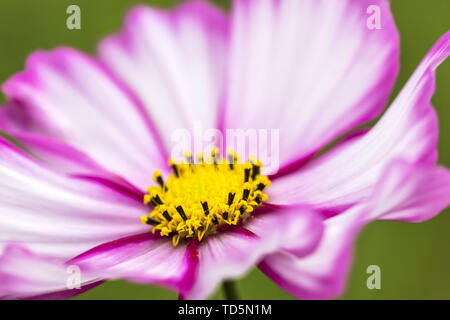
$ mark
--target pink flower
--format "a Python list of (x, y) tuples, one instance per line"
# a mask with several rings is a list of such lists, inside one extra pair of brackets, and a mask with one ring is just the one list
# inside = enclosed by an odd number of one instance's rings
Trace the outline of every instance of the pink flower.
[[(32, 153), (25, 153), (2, 138), (0, 144), (0, 298), (34, 298), (67, 297), (82, 292), (106, 280), (118, 278), (166, 286), (191, 299), (206, 299), (221, 281), (243, 275), (255, 264), (282, 288), (298, 298), (332, 298), (342, 293), (350, 265), (354, 240), (361, 227), (376, 219), (418, 222), (431, 218), (450, 204), (450, 172), (436, 165), (438, 131), (436, 114), (430, 102), (435, 86), (434, 70), (450, 53), (450, 31), (445, 34), (431, 49), (392, 104), (372, 128), (355, 135), (352, 129), (380, 115), (387, 101), (398, 71), (399, 38), (386, 0), (342, 0), (235, 0), (229, 15), (203, 1), (191, 1), (169, 11), (138, 7), (129, 12), (122, 32), (101, 42), (98, 59), (68, 48), (32, 53), (24, 71), (10, 78), (2, 87), (10, 102), (0, 113), (0, 126)], [(204, 171), (181, 164), (178, 179), (168, 164), (172, 133), (180, 127), (192, 131), (197, 121), (205, 128), (232, 129), (279, 129), (280, 170), (270, 177), (258, 199), (256, 181), (263, 175), (247, 162), (252, 177), (242, 181), (246, 167)], [(231, 203), (220, 204), (204, 187), (209, 178), (224, 195), (235, 192)], [(380, 8), (381, 30), (367, 28), (367, 6), (376, 5)], [(205, 202), (214, 202), (220, 225), (216, 227), (205, 209), (204, 217), (197, 197), (206, 194)], [(68, 265), (82, 268), (80, 289), (67, 288)], [(146, 200), (156, 208), (163, 208), (155, 200), (158, 194), (164, 199), (169, 218), (164, 220), (164, 209), (148, 216), (151, 209), (143, 203), (145, 189), (152, 185)], [(311, 160), (320, 150), (338, 137), (344, 137), (336, 147)], [(150, 180), (154, 171), (160, 169), (163, 187)], [(187, 191), (181, 195), (171, 191), (177, 187)], [(178, 211), (176, 202), (185, 207), (184, 213)], [(141, 217), (155, 228), (141, 223)], [(251, 195), (241, 195), (247, 187)]]

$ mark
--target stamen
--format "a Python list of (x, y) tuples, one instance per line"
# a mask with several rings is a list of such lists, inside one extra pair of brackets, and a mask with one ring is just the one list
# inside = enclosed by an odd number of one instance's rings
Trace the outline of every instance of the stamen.
[(257, 190), (262, 191), (263, 191), (265, 187), (264, 183), (259, 183), (257, 186)]
[(179, 178), (179, 171), (177, 165), (172, 158), (171, 160), (170, 158), (169, 164), (171, 167), (174, 173), (175, 177)]
[(235, 155), (233, 151), (232, 150), (228, 150), (227, 153), (227, 157), (229, 166), (232, 171), (234, 168), (235, 159)]
[(145, 196), (144, 194), (144, 204), (149, 205), (153, 207), (156, 207), (157, 206), (157, 202), (156, 204), (153, 199), (150, 195), (146, 194)]
[(164, 187), (164, 182), (160, 171), (158, 170), (156, 170), (153, 177), (153, 180), (158, 183), (161, 187)]
[(182, 219), (186, 221), (187, 219), (187, 217), (182, 207), (183, 206), (177, 206), (176, 209), (181, 217), (182, 217)]
[(151, 206), (152, 210), (149, 215), (141, 218), (142, 223), (153, 226), (152, 233), (158, 231), (162, 237), (172, 237), (172, 242), (174, 246), (191, 238), (196, 238), (200, 241), (211, 234), (215, 233), (218, 227), (225, 224), (236, 225), (241, 220), (247, 219), (255, 208), (262, 205), (269, 197), (262, 191), (271, 185), (268, 178), (261, 174), (261, 162), (253, 158), (248, 162), (240, 164), (238, 155), (228, 149), (226, 159), (219, 157), (219, 148), (212, 148), (210, 162), (205, 161), (202, 153), (195, 154), (199, 164), (194, 165), (192, 156), (190, 152), (183, 153), (187, 163), (178, 163), (170, 159), (169, 164), (173, 171), (165, 182), (159, 170), (154, 173), (153, 180), (157, 183), (149, 188), (144, 196), (144, 204)]
[(250, 189), (247, 189), (247, 188), (243, 190), (243, 194), (242, 199), (245, 201), (247, 201), (248, 198), (250, 193)]
[(259, 160), (257, 164), (252, 164), (252, 180), (256, 180), (255, 179), (260, 173), (261, 166), (261, 162)]
[(141, 222), (144, 224), (152, 225), (154, 226), (159, 224), (160, 223), (156, 221), (147, 217), (148, 216), (142, 216), (141, 218)]
[(205, 216), (208, 216), (209, 212), (208, 204), (205, 200), (205, 202), (201, 202), (202, 206), (202, 207), (204, 211)]
[(232, 204), (236, 194), (231, 192), (228, 194), (228, 206), (230, 206)]
[(244, 182), (248, 182), (249, 181), (250, 173), (252, 167), (250, 163), (247, 162), (244, 166)]
[(169, 222), (173, 219), (172, 218), (169, 214), (167, 210), (163, 212), (163, 216), (165, 217), (168, 222)]
[(156, 194), (153, 198), (152, 200), (157, 204), (160, 205), (164, 204), (163, 203), (159, 195), (160, 194)]

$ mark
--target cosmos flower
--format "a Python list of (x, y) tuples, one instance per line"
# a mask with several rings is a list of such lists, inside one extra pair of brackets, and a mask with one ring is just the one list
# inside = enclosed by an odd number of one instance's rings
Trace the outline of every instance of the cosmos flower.
[[(19, 145), (0, 139), (0, 298), (63, 298), (78, 294), (112, 278), (166, 286), (188, 299), (206, 299), (222, 281), (242, 276), (255, 265), (282, 288), (296, 297), (308, 299), (334, 298), (343, 291), (351, 261), (353, 243), (360, 228), (376, 219), (418, 222), (431, 218), (450, 204), (450, 171), (436, 165), (438, 130), (436, 113), (430, 102), (435, 86), (434, 70), (450, 53), (449, 31), (431, 49), (391, 105), (370, 130), (352, 130), (378, 117), (387, 103), (398, 69), (399, 37), (386, 0), (234, 0), (229, 14), (204, 1), (190, 1), (170, 10), (136, 7), (128, 13), (123, 30), (100, 43), (98, 57), (90, 57), (69, 47), (30, 55), (24, 71), (13, 76), (2, 87), (9, 101), (0, 113), (0, 125)], [(199, 155), (187, 153), (185, 162), (170, 158), (171, 134), (181, 127), (192, 132), (197, 121), (205, 128), (230, 129), (279, 129), (279, 170), (269, 175), (264, 169), (267, 164), (253, 157), (244, 159), (221, 148)], [(68, 266), (81, 268), (81, 288), (67, 288)], [(367, 28), (367, 6), (374, 5), (379, 9), (380, 28)], [(322, 149), (338, 139), (333, 148)]]

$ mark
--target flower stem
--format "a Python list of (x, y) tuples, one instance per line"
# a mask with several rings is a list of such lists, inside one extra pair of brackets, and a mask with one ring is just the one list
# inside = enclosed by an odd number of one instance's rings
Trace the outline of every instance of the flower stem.
[(227, 280), (223, 282), (223, 287), (224, 293), (226, 300), (239, 300), (239, 296), (235, 282), (230, 280)]

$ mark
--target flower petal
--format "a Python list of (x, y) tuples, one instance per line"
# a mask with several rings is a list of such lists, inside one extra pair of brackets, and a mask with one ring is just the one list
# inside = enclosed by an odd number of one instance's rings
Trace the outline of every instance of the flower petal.
[(143, 204), (99, 184), (56, 173), (44, 167), (5, 141), (0, 139), (0, 205), (1, 209), (0, 220), (0, 253), (8, 243), (19, 243), (37, 253), (68, 259), (96, 245), (119, 237), (137, 233), (146, 228), (140, 221), (140, 216), (146, 212)]
[(0, 130), (7, 132), (13, 133), (26, 131), (27, 132), (39, 132), (43, 134), (51, 134), (45, 119), (45, 115), (37, 109), (17, 101), (8, 101), (5, 105), (0, 107)]
[(387, 220), (396, 220), (410, 222), (421, 222), (431, 218), (450, 205), (450, 172), (447, 168), (430, 166), (421, 164), (413, 164), (403, 160), (398, 160), (390, 164), (378, 183), (376, 187), (376, 193), (372, 201), (373, 203), (370, 215), (366, 216), (368, 220), (380, 219)]
[(446, 59), (450, 52), (450, 32), (447, 32), (435, 45), (424, 59), (393, 103), (376, 125), (366, 134), (350, 141), (337, 150), (332, 151), (315, 161), (309, 166), (298, 172), (275, 180), (269, 190), (270, 202), (278, 204), (307, 203), (319, 208), (337, 212), (369, 196), (375, 184), (388, 163), (399, 157), (411, 162), (431, 164), (435, 164), (437, 157), (437, 146), (438, 130), (436, 114), (430, 102), (435, 86), (435, 70), (440, 63)]
[[(293, 166), (321, 148), (342, 133), (377, 116), (387, 101), (398, 70), (398, 36), (387, 1), (381, 0), (372, 1), (338, 0), (323, 1), (309, 0), (300, 1), (294, 0), (235, 0), (233, 8), (232, 37), (225, 119), (220, 128), (225, 129), (279, 129), (279, 149), (281, 172), (288, 166)], [(380, 9), (381, 29), (370, 30), (367, 25), (369, 7)], [(278, 153), (271, 156), (277, 157)]]
[(322, 299), (335, 297), (343, 291), (351, 262), (353, 247), (353, 242), (357, 233), (362, 226), (376, 219), (398, 220), (413, 222), (419, 222), (430, 218), (438, 213), (450, 204), (450, 172), (446, 169), (420, 164), (415, 164), (402, 160), (396, 160), (390, 164), (381, 177), (368, 201), (359, 203), (343, 213), (326, 220), (324, 234), (318, 247), (307, 257), (298, 257), (284, 250), (278, 252), (267, 257), (260, 265), (261, 270), (285, 290), (300, 298), (309, 299)]
[(353, 242), (359, 230), (363, 225), (363, 217), (365, 213), (360, 207), (354, 207), (343, 214), (336, 216), (325, 221), (324, 233), (318, 246), (311, 254), (305, 257), (299, 257), (289, 252), (282, 250), (268, 256), (258, 265), (261, 270), (277, 284), (286, 291), (295, 296), (302, 299), (325, 299), (333, 297), (342, 292), (345, 286), (347, 276), (351, 262), (353, 246)]
[(69, 264), (77, 265), (85, 272), (92, 275), (96, 274), (102, 277), (109, 278), (125, 278), (132, 281), (144, 283), (156, 283), (182, 292), (189, 289), (195, 279), (194, 273), (196, 269), (198, 257), (198, 253), (194, 244), (188, 245), (181, 245), (175, 248), (170, 240), (155, 234), (149, 233), (143, 233), (134, 236), (123, 238), (106, 243), (96, 247), (72, 259)]
[(221, 281), (241, 276), (248, 271), (266, 255), (276, 251), (280, 248), (285, 248), (294, 254), (302, 256), (314, 249), (322, 235), (322, 221), (320, 215), (300, 207), (290, 207), (255, 216), (242, 227), (209, 237), (199, 246), (199, 263), (197, 279), (192, 289), (184, 294), (185, 299), (206, 299)]
[(143, 196), (143, 191), (131, 184), (123, 178), (112, 172), (108, 171), (86, 154), (72, 146), (60, 140), (49, 137), (51, 133), (46, 131), (43, 127), (38, 126), (44, 122), (35, 119), (39, 116), (31, 113), (38, 110), (28, 106), (15, 103), (11, 103), (0, 109), (0, 129), (14, 134), (14, 139), (19, 142), (24, 147), (35, 157), (54, 170), (63, 173), (77, 176), (81, 178), (100, 181), (104, 184), (112, 188), (129, 195), (137, 199), (141, 200)]
[(95, 172), (102, 176), (112, 175), (88, 156), (75, 148), (59, 140), (42, 135), (24, 132), (18, 133), (13, 137), (17, 139), (31, 151), (32, 155), (41, 160), (48, 166), (57, 171), (68, 174), (87, 174)]
[[(193, 130), (195, 124), (200, 124), (205, 130), (215, 128), (219, 99), (222, 88), (226, 47), (227, 22), (223, 12), (206, 1), (189, 1), (169, 11), (139, 7), (132, 9), (127, 16), (124, 29), (121, 33), (108, 39), (102, 43), (99, 50), (102, 58), (115, 74), (127, 82), (145, 104), (165, 142), (166, 147), (170, 150), (176, 136), (171, 136), (179, 129)], [(185, 147), (191, 149), (189, 145)]]
[(96, 181), (141, 202), (145, 193), (121, 177), (112, 172), (108, 171), (84, 153), (70, 145), (58, 140), (42, 135), (24, 132), (16, 133), (14, 138), (18, 139), (21, 144), (25, 145), (28, 150), (31, 150), (32, 155), (42, 162), (45, 166), (49, 167), (54, 171), (74, 176), (81, 179), (92, 181)]
[[(45, 133), (51, 133), (54, 137), (64, 140), (84, 152), (107, 169), (117, 173), (138, 186), (144, 188), (148, 185), (148, 178), (155, 169), (166, 166), (165, 151), (161, 149), (145, 112), (136, 99), (125, 91), (123, 86), (106, 71), (102, 66), (92, 59), (72, 49), (62, 48), (49, 52), (36, 52), (29, 57), (25, 71), (14, 76), (4, 84), (3, 89), (10, 99), (19, 102), (17, 113), (30, 112), (22, 117), (40, 123), (25, 125), (24, 129), (42, 128)], [(14, 137), (15, 131), (10, 132)]]
[[(75, 269), (71, 269), (60, 260), (37, 255), (17, 245), (9, 245), (0, 257), (0, 299), (46, 299), (67, 298), (81, 293), (101, 283), (102, 282), (83, 274), (79, 274), (80, 288), (77, 288), (78, 284), (70, 282), (72, 273)], [(75, 285), (71, 290), (69, 285)]]

